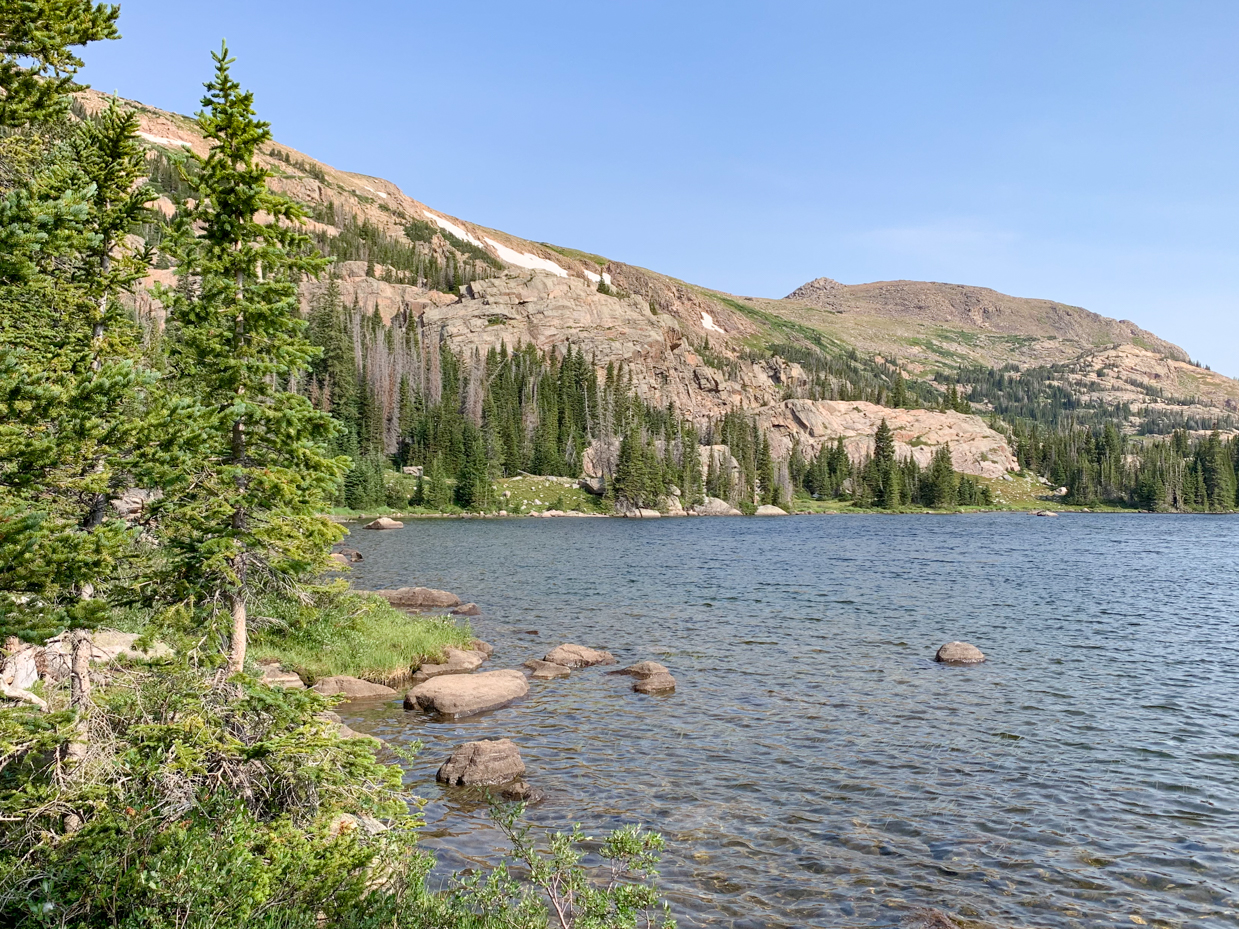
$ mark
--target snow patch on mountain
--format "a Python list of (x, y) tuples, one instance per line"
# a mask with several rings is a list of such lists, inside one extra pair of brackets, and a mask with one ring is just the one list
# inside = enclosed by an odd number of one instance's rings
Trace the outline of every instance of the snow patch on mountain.
[(486, 238), (486, 242), (495, 250), (499, 258), (506, 263), (533, 270), (540, 270), (547, 271), (560, 277), (568, 277), (568, 272), (553, 261), (528, 253), (516, 251), (490, 238)]

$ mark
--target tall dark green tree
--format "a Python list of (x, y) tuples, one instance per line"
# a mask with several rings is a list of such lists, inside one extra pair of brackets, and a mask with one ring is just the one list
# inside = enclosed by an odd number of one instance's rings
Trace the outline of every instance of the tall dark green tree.
[(268, 124), (256, 118), (252, 96), (232, 78), (227, 46), (214, 56), (215, 76), (208, 84), (198, 122), (212, 147), (205, 157), (195, 155), (194, 200), (175, 242), (179, 276), (186, 286), (164, 293), (174, 334), (172, 364), (181, 389), (196, 395), (206, 410), (207, 448), (191, 479), (164, 498), (170, 561), (180, 594), (228, 611), (231, 621), (228, 670), (242, 671), (246, 655), (248, 602), (256, 592), (323, 565), (328, 544), (339, 536), (337, 527), (318, 515), (332, 496), (347, 461), (329, 456), (328, 445), (337, 431), (330, 416), (286, 388), (291, 376), (306, 369), (315, 355), (297, 311), (297, 288), (303, 277), (320, 273), (325, 265), (299, 227), (304, 211), (293, 201), (269, 190), (269, 172), (256, 159), (259, 148), (271, 140)]

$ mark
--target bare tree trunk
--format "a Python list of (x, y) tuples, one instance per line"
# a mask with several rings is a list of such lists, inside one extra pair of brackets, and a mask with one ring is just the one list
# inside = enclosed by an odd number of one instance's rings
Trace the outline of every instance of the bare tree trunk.
[(229, 675), (239, 673), (244, 670), (247, 647), (247, 607), (243, 593), (230, 594), (230, 602), (232, 625), (232, 630), (228, 666)]

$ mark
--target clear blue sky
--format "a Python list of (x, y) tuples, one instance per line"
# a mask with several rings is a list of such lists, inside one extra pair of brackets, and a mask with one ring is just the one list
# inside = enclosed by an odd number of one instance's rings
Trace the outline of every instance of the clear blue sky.
[(98, 88), (182, 112), (196, 112), (212, 49), (226, 36), (238, 61), (237, 72), (281, 141), (340, 168), (385, 177), (432, 207), (524, 237), (577, 247), (741, 295), (779, 296), (822, 274), (850, 283), (903, 278), (969, 283), (1076, 304), (1153, 329), (1221, 372), (1239, 376), (1239, 129), (1239, 3), (1229, 0), (1075, 2), (673, 2), (436, 2), (284, 0), (122, 0), (122, 41), (88, 48), (85, 78)]

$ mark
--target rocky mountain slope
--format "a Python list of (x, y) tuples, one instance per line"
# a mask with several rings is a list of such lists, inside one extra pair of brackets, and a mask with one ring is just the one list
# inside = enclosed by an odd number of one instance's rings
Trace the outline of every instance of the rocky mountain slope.
[[(415, 330), (422, 345), (446, 344), (465, 358), (503, 344), (531, 343), (546, 351), (582, 348), (599, 370), (622, 361), (642, 396), (656, 404), (670, 403), (702, 423), (731, 410), (761, 411), (761, 419), (776, 437), (798, 436), (810, 445), (832, 428), (858, 442), (878, 414), (859, 403), (851, 411), (806, 397), (855, 394), (858, 384), (869, 384), (880, 400), (899, 374), (918, 382), (930, 398), (963, 368), (1008, 368), (1010, 379), (1036, 370), (1039, 383), (1064, 391), (1083, 408), (1125, 405), (1131, 431), (1152, 422), (1209, 421), (1237, 411), (1239, 383), (1193, 365), (1185, 351), (1136, 326), (1055, 302), (1011, 297), (980, 287), (901, 281), (849, 286), (821, 277), (780, 300), (735, 297), (586, 252), (530, 241), (451, 216), (409, 197), (389, 181), (339, 170), (275, 143), (261, 157), (275, 175), (271, 186), (305, 204), (319, 246), (343, 258), (334, 270), (341, 301), (381, 318), (390, 327)], [(970, 434), (969, 452), (957, 452), (963, 470), (979, 474), (1013, 465), (1001, 439), (976, 418), (966, 428), (960, 415), (906, 409), (897, 416), (910, 448), (930, 447), (938, 436)], [(206, 144), (193, 119), (129, 102), (138, 112), (157, 180), (185, 149), (205, 154)], [(87, 90), (78, 96), (78, 113), (91, 114), (105, 105), (105, 96)], [(302, 293), (305, 307), (323, 294), (328, 282), (308, 282)], [(142, 298), (140, 308), (158, 316), (159, 307)], [(167, 215), (175, 206), (165, 196), (158, 206)]]

